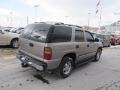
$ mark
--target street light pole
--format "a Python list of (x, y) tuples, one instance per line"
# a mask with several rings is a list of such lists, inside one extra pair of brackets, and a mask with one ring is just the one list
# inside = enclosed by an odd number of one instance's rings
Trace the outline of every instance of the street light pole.
[(91, 13), (89, 11), (88, 16), (88, 30), (90, 26), (90, 15)]
[(69, 16), (65, 16), (66, 22), (67, 24)]
[(27, 15), (27, 26), (29, 22), (29, 17)]
[(13, 21), (12, 16), (13, 18), (13, 12), (11, 10), (10, 15), (10, 26), (12, 26)]
[(37, 9), (39, 6), (40, 5), (35, 5), (33, 6), (35, 10), (35, 18), (34, 16), (35, 21), (34, 22), (38, 21), (37, 20)]

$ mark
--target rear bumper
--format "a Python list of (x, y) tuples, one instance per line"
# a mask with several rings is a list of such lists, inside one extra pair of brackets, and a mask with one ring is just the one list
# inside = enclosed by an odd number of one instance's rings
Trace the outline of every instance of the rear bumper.
[[(57, 68), (59, 66), (60, 60), (53, 60), (47, 61), (49, 60), (41, 60), (31, 57), (31, 56), (20, 51), (18, 51), (16, 57), (23, 63), (27, 64), (32, 67), (41, 71), (49, 70), (53, 70)], [(39, 68), (38, 69), (38, 67), (39, 67)], [(41, 67), (41, 68), (40, 69), (40, 67)]]
[(36, 59), (29, 56), (24, 53), (20, 52), (18, 52), (16, 56), (21, 62), (27, 64), (32, 67), (36, 69), (41, 71), (45, 71), (47, 67), (47, 64)]

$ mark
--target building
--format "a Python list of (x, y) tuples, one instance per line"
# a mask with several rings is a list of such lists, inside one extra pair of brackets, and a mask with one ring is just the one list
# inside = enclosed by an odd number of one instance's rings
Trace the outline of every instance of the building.
[(120, 20), (116, 22), (115, 22), (110, 25), (106, 25), (101, 27), (101, 30), (103, 30), (107, 33), (115, 34), (120, 35)]

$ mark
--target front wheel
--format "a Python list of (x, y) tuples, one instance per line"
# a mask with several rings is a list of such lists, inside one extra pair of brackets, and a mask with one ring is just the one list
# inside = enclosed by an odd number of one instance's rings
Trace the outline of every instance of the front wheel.
[(18, 48), (19, 47), (18, 40), (19, 39), (13, 39), (11, 42), (11, 46), (14, 48)]
[(100, 49), (98, 49), (94, 59), (93, 61), (99, 61), (101, 56), (102, 50)]
[(59, 74), (62, 78), (66, 78), (71, 74), (73, 67), (73, 59), (70, 57), (64, 57), (59, 67)]

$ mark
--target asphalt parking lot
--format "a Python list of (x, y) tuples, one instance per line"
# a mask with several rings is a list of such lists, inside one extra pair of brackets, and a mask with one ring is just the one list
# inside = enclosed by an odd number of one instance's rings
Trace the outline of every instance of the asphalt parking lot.
[(34, 76), (36, 76), (40, 73), (30, 68), (21, 68), (19, 60), (16, 59), (15, 54), (17, 50), (16, 49), (12, 49), (8, 47), (1, 47), (0, 50), (0, 90), (28, 90), (26, 89), (33, 90), (74, 90), (120, 90), (120, 47), (119, 45), (117, 46), (113, 46), (109, 48), (104, 48), (103, 51), (101, 58), (102, 59), (98, 62), (92, 62), (88, 64), (82, 66), (74, 70), (71, 76), (65, 79), (61, 79), (54, 74), (45, 73), (40, 76), (39, 75), (39, 79)]

